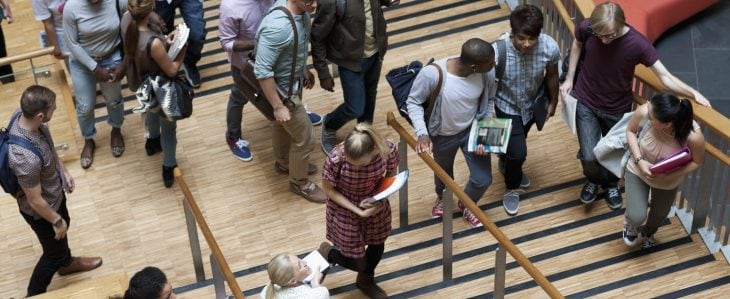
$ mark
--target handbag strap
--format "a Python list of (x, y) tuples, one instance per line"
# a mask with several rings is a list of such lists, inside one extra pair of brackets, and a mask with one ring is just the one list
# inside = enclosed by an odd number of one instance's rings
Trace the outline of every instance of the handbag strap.
[(497, 91), (500, 91), (502, 88), (502, 79), (504, 75), (505, 69), (507, 51), (506, 50), (506, 43), (504, 39), (499, 39), (495, 42), (497, 45), (498, 53), (498, 59), (495, 72), (496, 77), (498, 81), (498, 86)]
[(286, 14), (291, 24), (293, 30), (294, 36), (293, 57), (293, 61), (289, 78), (289, 84), (287, 96), (289, 98), (291, 98), (293, 90), (294, 80), (294, 74), (296, 69), (298, 52), (298, 32), (295, 21), (292, 15), (288, 9), (284, 6), (280, 6), (275, 8), (275, 10), (280, 10)]

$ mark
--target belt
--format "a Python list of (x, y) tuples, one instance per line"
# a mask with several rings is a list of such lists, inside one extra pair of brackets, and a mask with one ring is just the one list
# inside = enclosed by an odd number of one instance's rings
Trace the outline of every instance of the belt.
[(117, 51), (117, 48), (114, 48), (113, 50), (108, 53), (105, 54), (101, 56), (91, 56), (92, 59), (98, 62), (99, 61), (101, 61), (107, 58), (113, 54)]

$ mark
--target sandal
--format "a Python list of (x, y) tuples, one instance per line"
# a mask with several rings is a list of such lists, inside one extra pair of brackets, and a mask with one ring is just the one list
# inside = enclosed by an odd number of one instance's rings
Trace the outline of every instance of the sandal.
[(111, 148), (112, 154), (115, 158), (118, 157), (122, 156), (123, 153), (125, 149), (124, 141), (123, 136), (121, 133), (121, 129), (119, 128), (113, 128), (111, 132), (110, 144)]
[(85, 142), (84, 147), (81, 154), (80, 161), (81, 166), (84, 170), (88, 168), (92, 165), (94, 156), (95, 148), (95, 143), (93, 139), (86, 139)]

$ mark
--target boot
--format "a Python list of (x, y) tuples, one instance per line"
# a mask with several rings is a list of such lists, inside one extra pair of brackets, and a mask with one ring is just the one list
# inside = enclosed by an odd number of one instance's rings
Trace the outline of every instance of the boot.
[(363, 292), (367, 297), (377, 299), (383, 298), (387, 298), (386, 292), (375, 283), (373, 274), (367, 274), (360, 272), (362, 273), (358, 273), (356, 284), (357, 288)]

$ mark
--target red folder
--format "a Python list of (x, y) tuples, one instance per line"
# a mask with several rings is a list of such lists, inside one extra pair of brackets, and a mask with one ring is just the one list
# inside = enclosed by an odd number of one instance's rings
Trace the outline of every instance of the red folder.
[(653, 174), (667, 173), (672, 172), (684, 166), (693, 160), (691, 154), (689, 147), (685, 147), (672, 154), (668, 157), (658, 162), (651, 167), (650, 170)]

